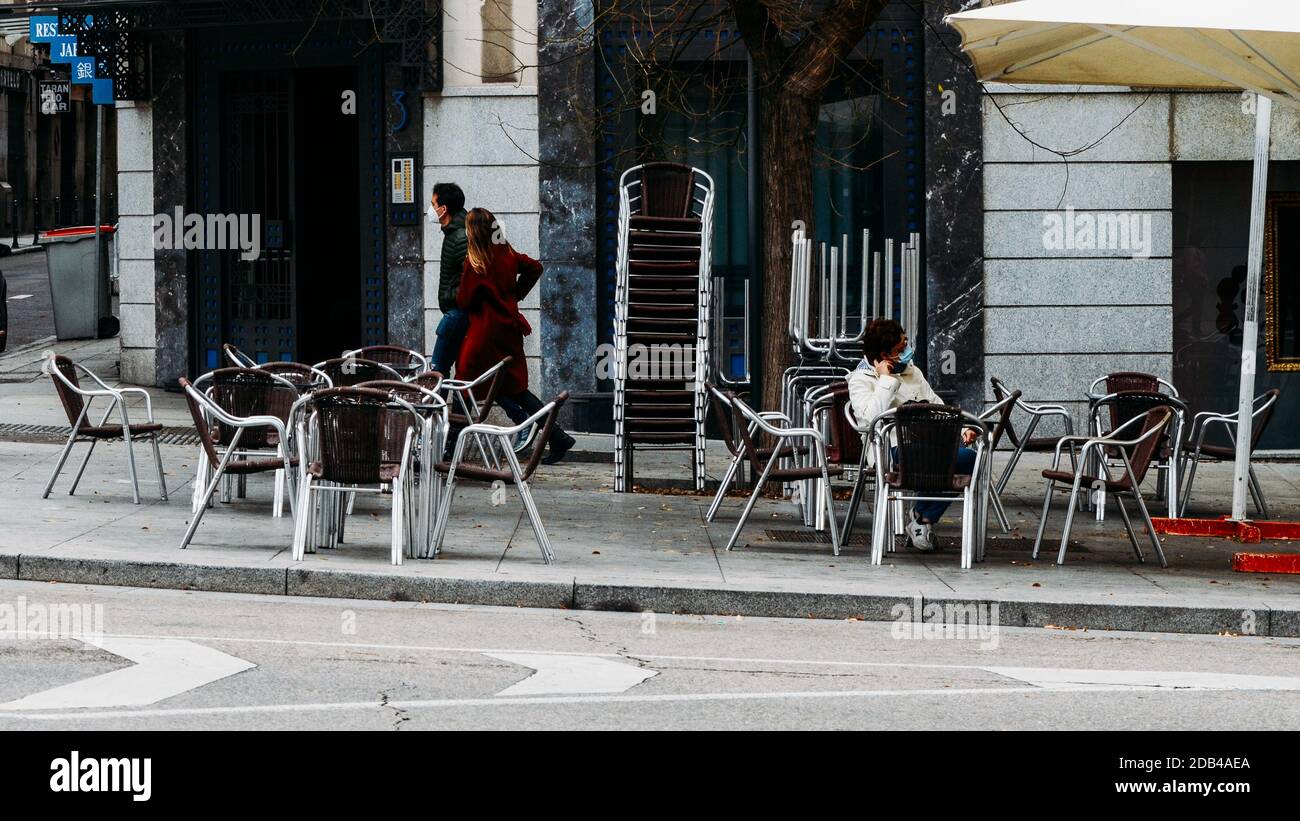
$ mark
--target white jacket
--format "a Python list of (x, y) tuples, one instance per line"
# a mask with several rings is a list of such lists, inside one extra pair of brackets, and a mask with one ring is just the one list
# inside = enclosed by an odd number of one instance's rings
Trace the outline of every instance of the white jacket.
[[(944, 401), (933, 392), (920, 368), (911, 363), (901, 374), (878, 375), (873, 365), (863, 359), (858, 366), (847, 378), (850, 402), (855, 416), (862, 428), (867, 431), (878, 415), (905, 403), (914, 401), (944, 405)], [(869, 464), (874, 464), (874, 453), (869, 453)]]

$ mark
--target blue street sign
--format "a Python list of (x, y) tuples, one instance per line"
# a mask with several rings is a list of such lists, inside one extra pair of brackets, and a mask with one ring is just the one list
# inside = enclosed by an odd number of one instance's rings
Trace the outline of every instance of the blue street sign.
[(95, 59), (90, 57), (77, 57), (70, 63), (71, 79), (72, 84), (90, 84), (96, 79), (95, 74)]
[(29, 40), (33, 43), (48, 43), (55, 37), (59, 35), (58, 26), (59, 18), (55, 16), (31, 16), (29, 20)]
[(110, 79), (104, 79), (96, 78), (92, 84), (92, 100), (95, 105), (105, 105), (114, 103), (113, 88), (113, 81)]
[(78, 56), (78, 43), (76, 37), (60, 35), (53, 38), (50, 42), (50, 63), (60, 63), (65, 64), (73, 62)]

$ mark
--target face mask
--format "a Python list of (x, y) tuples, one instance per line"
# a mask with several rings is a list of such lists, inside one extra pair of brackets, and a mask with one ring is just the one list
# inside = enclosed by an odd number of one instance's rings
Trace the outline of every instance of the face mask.
[(426, 212), (428, 218), (430, 222), (436, 223), (440, 222), (437, 210), (431, 203)]
[(914, 350), (910, 343), (898, 357), (893, 368), (893, 374), (900, 374), (906, 371), (910, 363), (914, 357)]

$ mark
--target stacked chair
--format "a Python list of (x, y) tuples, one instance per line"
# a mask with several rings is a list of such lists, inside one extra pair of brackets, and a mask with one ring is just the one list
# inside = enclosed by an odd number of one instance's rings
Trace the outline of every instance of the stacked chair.
[[(629, 169), (621, 177), (614, 334), (617, 362), (614, 390), (616, 492), (626, 492), (634, 475), (633, 456), (635, 449), (691, 450), (695, 490), (703, 489), (707, 394), (705, 388), (710, 356), (711, 245), (714, 187), (712, 178), (701, 170), (670, 162), (652, 162)], [(650, 363), (652, 373), (640, 373), (637, 363)], [(653, 372), (666, 363), (675, 372)]]

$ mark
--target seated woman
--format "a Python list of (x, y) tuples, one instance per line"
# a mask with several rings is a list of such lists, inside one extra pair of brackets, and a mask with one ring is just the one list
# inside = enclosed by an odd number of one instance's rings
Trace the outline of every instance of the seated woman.
[[(850, 400), (855, 416), (861, 424), (868, 426), (882, 413), (910, 402), (944, 404), (943, 400), (934, 393), (920, 369), (911, 363), (914, 351), (902, 326), (892, 319), (877, 319), (869, 325), (864, 338), (864, 358), (847, 378)], [(950, 503), (942, 501), (920, 501), (915, 503), (907, 519), (906, 529), (911, 547), (928, 553), (936, 548), (932, 525), (940, 519)], [(960, 447), (957, 460), (957, 472), (972, 474), (976, 453), (968, 446), (974, 442), (977, 433), (971, 430), (963, 430), (963, 439), (966, 446)]]

